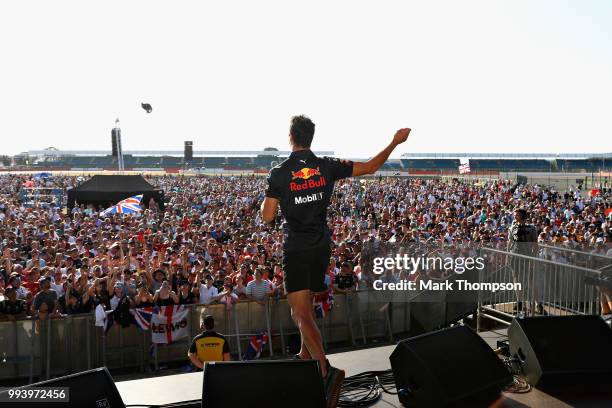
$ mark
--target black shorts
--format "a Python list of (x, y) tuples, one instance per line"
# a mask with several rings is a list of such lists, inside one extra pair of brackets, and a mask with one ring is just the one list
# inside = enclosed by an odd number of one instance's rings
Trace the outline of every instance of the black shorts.
[(320, 292), (325, 290), (324, 281), (325, 274), (329, 265), (331, 253), (331, 249), (330, 245), (325, 245), (305, 250), (293, 251), (284, 251), (282, 264), (284, 275), (285, 289), (287, 293), (295, 292), (300, 290), (309, 289), (313, 292)]

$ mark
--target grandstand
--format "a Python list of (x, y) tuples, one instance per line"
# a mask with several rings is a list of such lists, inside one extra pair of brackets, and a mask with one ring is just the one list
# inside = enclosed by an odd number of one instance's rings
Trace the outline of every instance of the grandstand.
[(419, 174), (436, 173), (456, 173), (459, 165), (462, 161), (468, 161), (472, 174), (491, 174), (503, 172), (530, 172), (553, 173), (557, 172), (588, 173), (608, 171), (612, 168), (612, 153), (548, 154), (544, 153), (453, 153), (414, 153), (402, 155), (401, 162), (402, 168)]
[[(274, 165), (284, 160), (292, 152), (286, 151), (279, 151), (273, 148), (267, 148), (261, 151), (194, 151), (193, 160), (185, 161), (182, 151), (127, 151), (123, 154), (125, 170), (164, 170), (169, 171), (210, 169), (256, 171), (268, 170)], [(21, 169), (47, 170), (117, 170), (117, 159), (108, 151), (64, 151), (51, 148), (40, 151), (31, 151), (19, 155)], [(388, 169), (394, 169), (398, 170), (402, 167), (398, 161), (388, 165)], [(334, 156), (334, 151), (322, 151), (314, 153), (325, 156)]]
[(420, 159), (406, 158), (400, 160), (401, 166), (403, 169), (414, 170), (430, 170), (434, 171), (439, 170), (456, 171), (459, 165), (459, 159)]
[[(408, 174), (456, 174), (461, 161), (469, 161), (472, 174), (493, 174), (501, 172), (584, 173), (592, 173), (612, 170), (612, 153), (550, 154), (490, 153), (412, 153), (403, 155), (400, 159), (389, 160), (380, 170), (388, 172), (398, 172)], [(185, 162), (182, 151), (125, 151), (124, 160), (126, 170), (162, 170), (171, 171), (208, 169), (250, 171), (266, 171), (276, 164), (283, 161), (291, 152), (268, 148), (261, 151), (195, 151), (192, 161)], [(54, 149), (28, 151), (16, 157), (15, 162), (21, 164), (21, 168), (29, 168), (36, 170), (117, 170), (117, 159), (107, 151), (65, 151)], [(319, 155), (334, 156), (334, 151), (314, 152)]]

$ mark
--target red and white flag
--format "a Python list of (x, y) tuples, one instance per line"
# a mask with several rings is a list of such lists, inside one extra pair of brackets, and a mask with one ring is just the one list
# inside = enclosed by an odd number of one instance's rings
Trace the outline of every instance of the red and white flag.
[(152, 315), (151, 320), (152, 342), (159, 344), (169, 344), (177, 340), (188, 336), (188, 320), (189, 310), (181, 305), (161, 307), (159, 312)]
[(469, 163), (469, 159), (467, 160), (461, 159), (460, 164), (458, 168), (460, 174), (466, 174), (471, 172)]
[(595, 197), (601, 195), (601, 190), (599, 189), (593, 188), (595, 189), (591, 189), (588, 193), (588, 196), (593, 197)]

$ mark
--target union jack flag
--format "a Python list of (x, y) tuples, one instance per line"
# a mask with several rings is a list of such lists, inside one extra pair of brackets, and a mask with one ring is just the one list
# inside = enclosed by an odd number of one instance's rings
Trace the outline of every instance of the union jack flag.
[(148, 330), (150, 327), (152, 314), (156, 313), (158, 311), (156, 307), (146, 307), (142, 308), (130, 309), (130, 313), (133, 315), (135, 323), (143, 330)]
[(313, 301), (314, 310), (316, 318), (325, 318), (326, 314), (330, 312), (334, 305), (334, 297), (331, 289), (325, 292), (315, 294)]
[(472, 172), (471, 171), (469, 163), (469, 160), (465, 160), (461, 159), (460, 165), (458, 169), (460, 174), (464, 174)]
[(140, 203), (144, 195), (140, 194), (123, 200), (119, 202), (115, 205), (105, 210), (101, 213), (102, 216), (106, 216), (112, 214), (130, 214), (137, 213), (141, 211)]
[(252, 337), (246, 350), (243, 355), (243, 360), (252, 360), (259, 359), (263, 350), (263, 346), (268, 343), (268, 336), (266, 332), (262, 332), (253, 336)]

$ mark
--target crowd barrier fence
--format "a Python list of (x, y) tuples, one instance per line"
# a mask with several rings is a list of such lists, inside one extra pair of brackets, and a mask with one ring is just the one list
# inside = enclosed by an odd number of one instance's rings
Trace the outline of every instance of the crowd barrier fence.
[[(513, 317), (519, 316), (589, 314), (597, 315), (601, 313), (602, 291), (597, 283), (604, 275), (604, 271), (609, 270), (612, 261), (610, 257), (555, 247), (540, 245), (540, 251), (537, 257), (489, 248), (481, 248), (482, 254), (486, 257), (488, 268), (480, 272), (479, 282), (520, 282), (523, 289), (516, 291), (506, 291), (494, 293), (484, 290), (478, 291), (477, 329), (480, 330), (483, 317), (508, 325)], [(568, 258), (564, 262), (552, 261), (549, 256), (559, 260), (559, 254)]]
[[(133, 324), (123, 328), (116, 322), (105, 334), (104, 327), (96, 327), (94, 314), (71, 315), (56, 319), (30, 319), (0, 322), (0, 380), (26, 379), (30, 383), (106, 365), (109, 369), (130, 368), (142, 372), (160, 368), (169, 363), (187, 362), (187, 352), (191, 339), (200, 331), (201, 313), (212, 315), (215, 319), (215, 330), (224, 334), (234, 355), (241, 359), (253, 335), (272, 333), (264, 347), (263, 356), (277, 357), (287, 355), (292, 341), (299, 340), (299, 334), (292, 320), (287, 299), (269, 299), (264, 305), (249, 301), (239, 301), (227, 309), (226, 304), (203, 305), (188, 305), (188, 337), (167, 345), (157, 345), (151, 342), (151, 332)], [(350, 294), (335, 294), (333, 308), (322, 317), (316, 319), (326, 347), (334, 343), (344, 343), (356, 346), (365, 344), (372, 339), (382, 339), (393, 341), (395, 335), (409, 331), (410, 302), (384, 303), (375, 298), (376, 291), (358, 291)]]
[[(443, 327), (470, 314), (476, 315), (477, 331), (482, 330), (482, 320), (486, 318), (508, 325), (513, 317), (524, 315), (600, 314), (602, 293), (593, 281), (601, 278), (612, 263), (612, 258), (562, 248), (541, 246), (566, 256), (566, 262), (557, 262), (541, 251), (537, 257), (487, 248), (479, 249), (487, 261), (487, 267), (479, 273), (478, 282), (520, 282), (523, 290), (494, 293), (479, 289), (472, 299), (453, 299), (453, 293), (393, 293), (392, 297), (382, 296), (380, 291), (367, 290), (335, 295), (333, 309), (317, 320), (326, 350), (334, 344), (364, 345), (375, 339), (392, 342), (397, 338)], [(201, 314), (210, 314), (215, 318), (216, 330), (226, 336), (233, 354), (241, 359), (253, 335), (267, 333), (269, 341), (264, 345), (263, 356), (278, 357), (286, 356), (299, 340), (298, 332), (292, 320), (287, 300), (271, 298), (264, 304), (241, 300), (229, 308), (224, 304), (188, 306), (188, 337), (165, 346), (151, 343), (151, 333), (133, 324), (125, 328), (116, 323), (106, 334), (102, 327), (96, 327), (93, 314), (73, 315), (58, 319), (40, 320), (36, 318), (0, 322), (0, 380), (38, 381), (102, 366), (116, 369), (120, 368), (143, 372), (173, 363), (187, 362), (187, 351), (191, 340), (200, 330)]]

